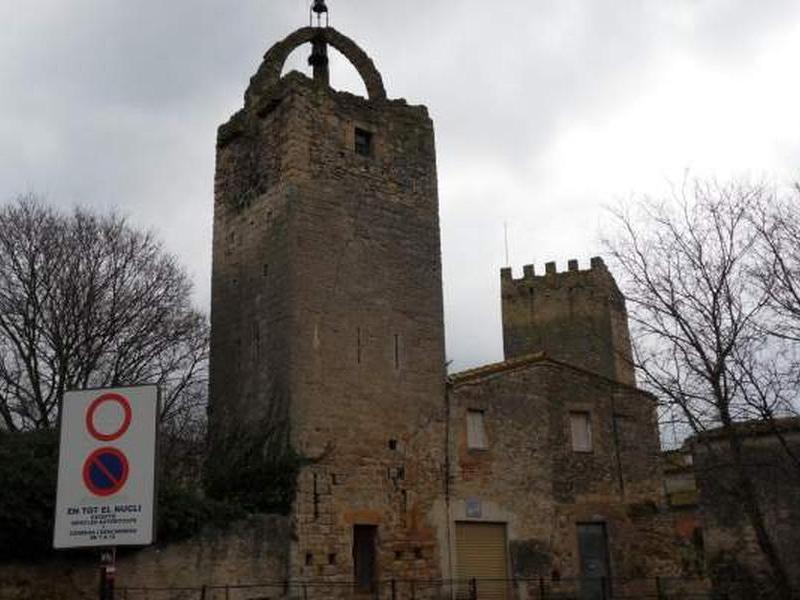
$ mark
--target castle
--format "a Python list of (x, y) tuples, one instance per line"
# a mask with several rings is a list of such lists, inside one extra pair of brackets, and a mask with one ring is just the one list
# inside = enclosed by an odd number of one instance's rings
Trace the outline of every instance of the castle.
[[(301, 471), (291, 515), (293, 534), (285, 549), (289, 579), (318, 579), (341, 583), (339, 595), (371, 594), (387, 579), (457, 580), (455, 593), (465, 593), (466, 581), (481, 588), (481, 598), (506, 598), (513, 579), (593, 577), (580, 583), (583, 598), (602, 598), (612, 583), (676, 574), (669, 519), (663, 510), (659, 447), (654, 397), (636, 388), (624, 300), (601, 258), (582, 271), (574, 260), (563, 273), (551, 262), (538, 277), (529, 265), (520, 280), (501, 270), (505, 361), (447, 376), (445, 364), (439, 220), (434, 129), (425, 107), (387, 98), (381, 75), (358, 44), (332, 28), (313, 25), (294, 32), (269, 50), (246, 92), (244, 107), (219, 129), (215, 186), (210, 385), (211, 439), (260, 432), (312, 459)], [(327, 48), (334, 47), (352, 63), (365, 83), (368, 99), (336, 91), (329, 86)], [(312, 44), (313, 80), (295, 72), (280, 76), (288, 55), (303, 44)]]

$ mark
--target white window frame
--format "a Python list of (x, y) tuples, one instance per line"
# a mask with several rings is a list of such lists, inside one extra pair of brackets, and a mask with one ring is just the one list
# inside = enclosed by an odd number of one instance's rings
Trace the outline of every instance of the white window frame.
[[(589, 453), (593, 451), (592, 413), (587, 410), (571, 410), (569, 413), (569, 425), (571, 445), (573, 452)], [(580, 439), (576, 433), (576, 425), (580, 422), (581, 426), (585, 424), (585, 441)], [(579, 417), (582, 421), (577, 421)]]
[(467, 432), (467, 445), (469, 450), (484, 450), (488, 448), (488, 442), (486, 433), (485, 418), (485, 411), (476, 409), (468, 409), (466, 418)]

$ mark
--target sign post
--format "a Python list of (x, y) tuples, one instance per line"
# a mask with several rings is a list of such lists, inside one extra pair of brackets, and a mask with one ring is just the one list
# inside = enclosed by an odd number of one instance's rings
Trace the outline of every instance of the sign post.
[(100, 600), (113, 600), (116, 545), (143, 546), (153, 543), (155, 536), (155, 507), (157, 420), (159, 409), (158, 388), (154, 385), (121, 388), (73, 391), (65, 393), (61, 415), (59, 465), (54, 534), (54, 549), (101, 547)]
[(115, 572), (115, 560), (116, 548), (112, 547), (101, 551), (100, 556), (100, 600), (114, 600)]

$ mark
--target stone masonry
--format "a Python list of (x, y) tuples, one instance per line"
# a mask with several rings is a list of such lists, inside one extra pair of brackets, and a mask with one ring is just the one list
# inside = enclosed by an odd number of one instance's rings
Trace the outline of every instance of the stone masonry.
[[(743, 507), (743, 503), (730, 449), (720, 430), (713, 430), (694, 437), (686, 445), (692, 452), (701, 513), (703, 517), (703, 532), (707, 567), (716, 590), (734, 600), (771, 597), (771, 573)], [(795, 589), (800, 589), (800, 540), (797, 525), (800, 520), (800, 461), (800, 419), (795, 417), (765, 421), (750, 421), (737, 425), (736, 434), (741, 438), (745, 453), (745, 467), (758, 492), (758, 501), (769, 535)]]
[(523, 267), (524, 276), (513, 280), (510, 268), (502, 269), (501, 276), (504, 352), (507, 359), (535, 352), (543, 351), (554, 357), (630, 385), (635, 385), (625, 301), (614, 280), (601, 258), (594, 257), (589, 270), (579, 270), (577, 260), (569, 260), (567, 272), (557, 272), (555, 262), (547, 263), (545, 275), (536, 276), (533, 265)]
[[(301, 473), (294, 511), (297, 539), (291, 555), (291, 575), (352, 581), (354, 569), (352, 547), (355, 526), (377, 527), (377, 576), (441, 576), (430, 513), (442, 490), (445, 373), (440, 248), (433, 128), (426, 109), (384, 99), (379, 77), (358, 47), (333, 29), (303, 29), (272, 49), (247, 92), (244, 109), (219, 129), (215, 205), (212, 293), (211, 407), (212, 436), (235, 435), (243, 427), (255, 427), (286, 440), (314, 463)], [(288, 51), (318, 35), (345, 53), (366, 77), (371, 100), (332, 90), (323, 82), (296, 73), (277, 79)]]
[[(287, 517), (270, 515), (254, 517), (230, 525), (224, 530), (209, 527), (191, 539), (165, 546), (159, 545), (143, 549), (119, 549), (116, 561), (116, 578), (117, 596), (131, 600), (196, 600), (201, 586), (249, 584), (256, 582), (281, 582), (288, 576), (288, 549), (292, 532)], [(0, 563), (0, 600), (84, 600), (98, 598), (98, 552), (72, 551), (50, 560), (33, 563)], [(273, 597), (282, 587), (248, 587), (248, 597)], [(224, 589), (208, 593), (207, 600), (220, 600), (224, 598), (242, 598), (244, 593), (233, 590), (226, 597)], [(171, 592), (167, 588), (178, 588)]]
[[(661, 471), (654, 398), (637, 389), (537, 353), (450, 376), (452, 483), (450, 514), (455, 521), (507, 522), (509, 545), (509, 574), (519, 579), (549, 577), (555, 571), (565, 578), (581, 577), (575, 524), (591, 522), (604, 524), (608, 534), (610, 571), (615, 579), (634, 580), (633, 585), (643, 585), (642, 578), (678, 575), (671, 519), (663, 504), (661, 490)], [(591, 417), (593, 445), (591, 452), (575, 452), (570, 444), (570, 411), (586, 411)], [(485, 418), (487, 449), (470, 449), (467, 443), (467, 410), (480, 411)], [(480, 518), (468, 517), (467, 502), (481, 504)], [(625, 591), (633, 596), (653, 590), (630, 588)]]
[[(576, 526), (601, 523), (609, 534), (611, 575), (636, 579), (676, 573), (660, 486), (660, 464), (653, 398), (635, 388), (624, 300), (600, 258), (584, 272), (571, 260), (568, 273), (556, 273), (552, 263), (541, 278), (526, 266), (524, 278), (515, 280), (507, 268), (501, 274), (506, 361), (446, 378), (434, 128), (425, 108), (388, 99), (375, 65), (355, 43), (331, 28), (303, 28), (272, 47), (246, 93), (244, 107), (219, 129), (214, 214), (210, 412), (212, 458), (225, 462), (218, 440), (248, 432), (293, 448), (311, 461), (301, 471), (291, 517), (294, 533), (288, 558), (288, 575), (296, 581), (323, 580), (333, 585), (325, 597), (346, 597), (376, 591), (379, 582), (394, 579), (447, 580), (465, 574), (459, 560), (470, 525), (502, 526), (502, 577), (578, 576), (582, 573)], [(325, 65), (327, 45), (337, 49), (356, 66), (368, 90), (369, 99), (331, 90)], [(281, 76), (284, 61), (297, 46), (314, 44), (314, 80), (295, 72)], [(573, 410), (589, 415), (594, 444), (588, 452), (575, 453), (569, 436)], [(478, 451), (465, 445), (468, 413), (480, 412), (489, 444)], [(366, 570), (358, 552), (366, 535), (375, 552)], [(434, 597), (408, 587), (395, 597)]]

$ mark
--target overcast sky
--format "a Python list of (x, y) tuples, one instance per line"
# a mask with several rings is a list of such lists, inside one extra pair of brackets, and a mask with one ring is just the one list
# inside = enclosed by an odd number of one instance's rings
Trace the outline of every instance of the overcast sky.
[[(780, 184), (800, 176), (800, 2), (795, 0), (329, 0), (331, 24), (360, 43), (382, 72), (389, 95), (428, 106), (436, 126), (441, 210), (447, 352), (455, 370), (502, 359), (498, 270), (505, 262), (503, 230), (507, 222), (511, 263), (519, 273), (523, 264), (556, 260), (563, 269), (568, 258), (579, 258), (583, 266), (602, 249), (599, 241), (605, 207), (635, 194), (660, 192), (688, 169), (697, 176), (764, 175)], [(156, 230), (169, 250), (180, 256), (195, 280), (197, 303), (207, 309), (209, 296), (213, 173), (216, 127), (240, 107), (244, 90), (268, 46), (307, 22), (307, 0), (1, 0), (0, 17), (0, 201), (31, 191), (60, 206), (82, 205), (122, 211), (136, 224)], [(361, 93), (363, 87), (349, 65), (333, 60), (333, 86)], [(304, 69), (306, 47), (292, 56), (291, 65)]]

